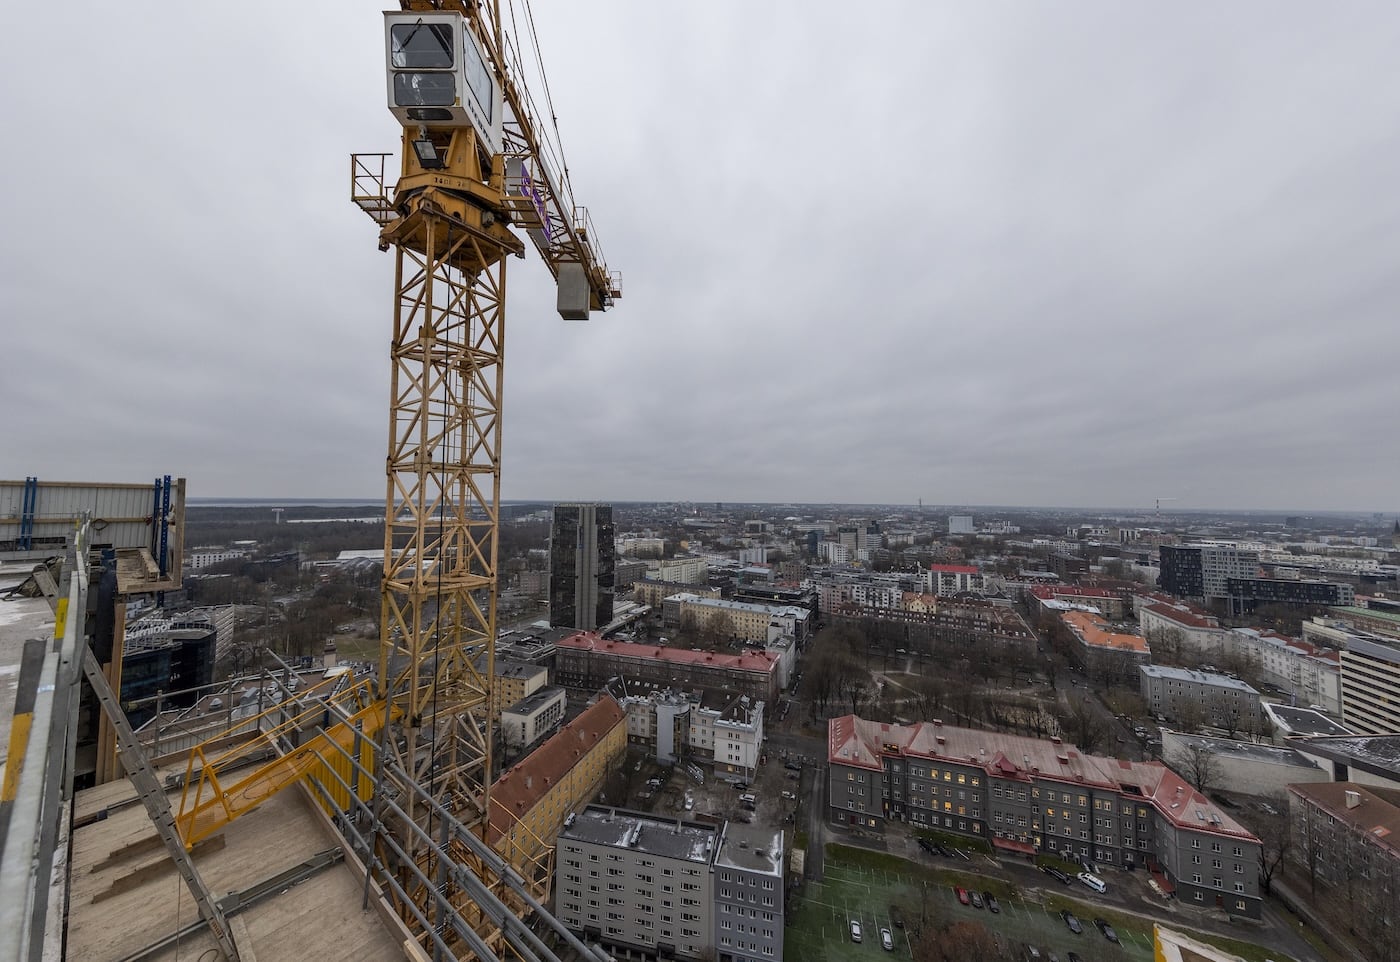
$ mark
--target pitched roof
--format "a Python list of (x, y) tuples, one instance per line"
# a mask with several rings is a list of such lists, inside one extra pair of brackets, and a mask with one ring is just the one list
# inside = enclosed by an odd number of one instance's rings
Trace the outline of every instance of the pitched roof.
[(778, 664), (779, 654), (767, 651), (747, 651), (737, 654), (696, 651), (604, 639), (594, 632), (579, 632), (558, 642), (558, 647), (579, 650), (585, 650), (677, 664), (702, 665), (766, 673), (771, 673)]
[(492, 844), (513, 825), (516, 820), (522, 818), (583, 758), (618, 725), (625, 722), (626, 713), (614, 698), (605, 694), (538, 748), (501, 775), (491, 787), (488, 843)]
[(1160, 762), (1140, 762), (1083, 754), (1076, 746), (1058, 739), (1044, 739), (945, 725), (939, 721), (902, 725), (881, 723), (847, 715), (829, 720), (828, 763), (883, 771), (883, 755), (925, 758), (979, 767), (990, 776), (1025, 781), (1045, 779), (1081, 786), (1098, 787), (1148, 799), (1161, 815), (1180, 827), (1258, 841), (1249, 831)]
[(1133, 651), (1147, 654), (1149, 650), (1146, 639), (1140, 636), (1111, 631), (1106, 623), (1088, 613), (1080, 611), (1068, 611), (1061, 614), (1061, 619), (1090, 647)]

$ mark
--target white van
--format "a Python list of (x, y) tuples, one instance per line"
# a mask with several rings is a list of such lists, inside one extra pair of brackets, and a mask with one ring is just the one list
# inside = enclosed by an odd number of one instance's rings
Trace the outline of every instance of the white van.
[(1106, 885), (1102, 879), (1095, 875), (1088, 872), (1080, 872), (1077, 877), (1079, 881), (1096, 892), (1102, 894), (1106, 892)]

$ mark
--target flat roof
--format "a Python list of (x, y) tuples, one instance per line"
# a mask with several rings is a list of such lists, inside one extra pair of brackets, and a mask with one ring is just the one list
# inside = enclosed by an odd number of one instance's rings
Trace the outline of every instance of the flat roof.
[(554, 686), (548, 686), (528, 695), (503, 710), (512, 714), (528, 714), (538, 710), (550, 702), (566, 697), (565, 688)]
[(1319, 766), (1292, 747), (1278, 746), (1266, 743), (1257, 743), (1163, 730), (1164, 743), (1168, 736), (1188, 746), (1206, 751), (1223, 761), (1233, 758), (1240, 758), (1280, 765), (1294, 766), (1316, 771)]
[(576, 813), (572, 824), (560, 833), (560, 842), (571, 840), (613, 848), (626, 848), (662, 857), (709, 865), (719, 837), (719, 829), (716, 825), (663, 817), (647, 813), (596, 805), (590, 805)]
[(750, 872), (766, 874), (781, 878), (784, 844), (784, 835), (782, 831), (765, 828), (761, 826), (734, 822), (728, 822), (713, 863), (718, 867), (728, 867)]
[(1353, 733), (1324, 714), (1316, 710), (1269, 703), (1265, 703), (1265, 711), (1288, 729), (1288, 733), (1298, 735), (1349, 735)]

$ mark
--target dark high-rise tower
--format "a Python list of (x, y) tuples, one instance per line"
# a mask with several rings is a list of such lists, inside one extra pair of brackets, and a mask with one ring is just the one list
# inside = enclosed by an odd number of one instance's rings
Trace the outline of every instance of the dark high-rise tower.
[(613, 618), (615, 575), (615, 554), (614, 529), (611, 506), (596, 504), (563, 504), (555, 506), (551, 538), (550, 565), (550, 624), (556, 627), (572, 627), (591, 630), (607, 625)]

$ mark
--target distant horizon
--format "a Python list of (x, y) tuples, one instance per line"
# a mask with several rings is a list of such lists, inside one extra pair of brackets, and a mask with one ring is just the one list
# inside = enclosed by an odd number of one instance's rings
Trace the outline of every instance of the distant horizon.
[[(777, 501), (669, 499), (581, 499), (606, 504), (642, 504), (739, 505), (905, 509), (936, 514), (967, 512), (1021, 511), (1138, 514), (1158, 514), (1156, 506), (1087, 506), (1081, 505), (941, 504), (817, 501)], [(383, 498), (289, 498), (188, 496), (185, 503), (190, 507), (326, 507), (383, 505)], [(1400, 512), (1374, 509), (1249, 508), (1227, 507), (1174, 507), (1161, 509), (1161, 515), (1219, 514), (1351, 517), (1375, 520), (1375, 514), (1394, 522)], [(580, 498), (502, 498), (500, 503), (510, 505), (572, 503)]]

